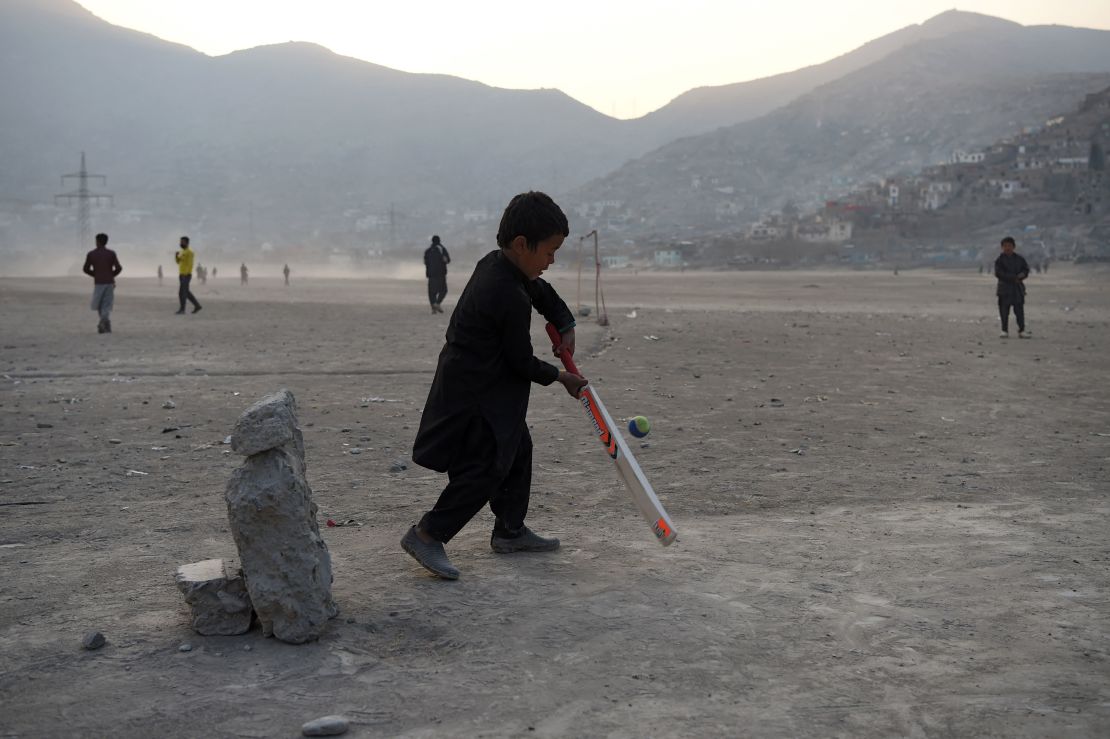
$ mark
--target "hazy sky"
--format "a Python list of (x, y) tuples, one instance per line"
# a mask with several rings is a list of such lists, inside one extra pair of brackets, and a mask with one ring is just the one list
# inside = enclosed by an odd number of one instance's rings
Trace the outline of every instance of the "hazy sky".
[[(838, 0), (687, 0), (667, 2), (656, 0), (428, 0), (420, 2), (365, 0), (79, 0), (83, 6), (110, 23), (141, 30), (215, 56), (259, 45), (295, 40), (315, 42), (340, 53), (404, 71), (442, 73), (509, 88), (557, 88), (600, 111), (623, 118), (641, 116), (693, 87), (744, 81), (823, 62), (879, 36), (929, 18), (951, 8), (945, 1)], [(1110, 0), (979, 0), (960, 5), (958, 9), (998, 16), (1027, 25), (1054, 24), (1110, 29)]]

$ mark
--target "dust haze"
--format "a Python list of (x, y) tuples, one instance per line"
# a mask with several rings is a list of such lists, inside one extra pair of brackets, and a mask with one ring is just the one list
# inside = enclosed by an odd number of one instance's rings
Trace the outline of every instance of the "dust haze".
[[(425, 276), (420, 250), (416, 250), (412, 260), (395, 259), (356, 263), (351, 260), (333, 261), (300, 261), (276, 262), (269, 260), (208, 260), (198, 247), (197, 262), (209, 269), (216, 267), (217, 275), (214, 279), (209, 271), (208, 279), (215, 282), (231, 280), (238, 282), (240, 264), (247, 264), (250, 278), (282, 278), (283, 266), (289, 264), (292, 279), (303, 278), (345, 280), (352, 279), (423, 280)], [(86, 250), (78, 256), (20, 256), (8, 260), (0, 270), (0, 277), (41, 278), (74, 277), (81, 274)], [(117, 252), (124, 270), (119, 279), (124, 280), (156, 278), (158, 266), (162, 266), (164, 278), (176, 277), (177, 271), (172, 249), (163, 260), (146, 254), (137, 256), (129, 253), (125, 248), (111, 241), (107, 246)]]

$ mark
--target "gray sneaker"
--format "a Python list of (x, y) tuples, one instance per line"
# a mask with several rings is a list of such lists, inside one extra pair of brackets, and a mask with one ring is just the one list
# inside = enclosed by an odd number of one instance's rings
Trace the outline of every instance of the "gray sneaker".
[(401, 542), (402, 548), (427, 570), (442, 578), (452, 580), (459, 579), (460, 571), (452, 565), (446, 554), (442, 543), (435, 541), (431, 543), (426, 543), (418, 536), (415, 525), (403, 536)]
[(494, 552), (501, 553), (526, 552), (545, 552), (557, 550), (561, 544), (558, 538), (545, 538), (538, 535), (525, 526), (519, 536), (512, 538), (501, 537), (496, 534), (491, 535), (490, 545)]

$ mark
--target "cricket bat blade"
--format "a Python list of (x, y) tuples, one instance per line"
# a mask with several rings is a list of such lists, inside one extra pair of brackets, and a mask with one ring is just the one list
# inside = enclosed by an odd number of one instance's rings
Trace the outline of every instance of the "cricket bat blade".
[[(651, 527), (658, 541), (665, 546), (670, 545), (677, 537), (677, 531), (615, 423), (592, 385), (587, 385), (580, 391), (579, 400), (590, 419), (596, 433), (640, 512)], [(577, 368), (570, 353), (564, 349), (559, 355), (566, 370), (575, 374), (581, 374)], [(546, 329), (554, 347), (558, 347), (563, 341), (553, 324), (548, 323)]]

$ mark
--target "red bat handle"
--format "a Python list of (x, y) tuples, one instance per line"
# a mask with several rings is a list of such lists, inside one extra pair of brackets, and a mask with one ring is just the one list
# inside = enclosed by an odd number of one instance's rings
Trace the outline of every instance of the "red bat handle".
[[(581, 375), (573, 360), (571, 353), (564, 349), (559, 356), (566, 370), (577, 375)], [(562, 342), (562, 338), (556, 327), (551, 323), (546, 323), (546, 329), (547, 333), (552, 343), (553, 348), (558, 347)]]

